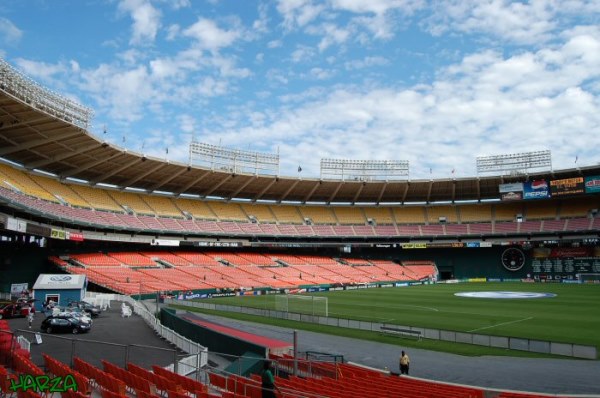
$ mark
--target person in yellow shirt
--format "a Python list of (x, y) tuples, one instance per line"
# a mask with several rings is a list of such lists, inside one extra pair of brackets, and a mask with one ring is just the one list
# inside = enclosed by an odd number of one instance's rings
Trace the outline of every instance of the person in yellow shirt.
[(400, 359), (400, 373), (408, 375), (409, 373), (409, 368), (410, 360), (409, 356), (404, 352), (406, 351), (402, 351)]

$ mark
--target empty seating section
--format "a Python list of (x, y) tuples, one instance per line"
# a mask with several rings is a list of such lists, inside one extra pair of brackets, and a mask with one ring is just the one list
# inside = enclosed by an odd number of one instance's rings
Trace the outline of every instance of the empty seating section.
[(333, 210), (337, 219), (340, 224), (353, 225), (358, 225), (365, 224), (367, 220), (366, 219), (363, 212), (363, 209), (359, 207), (337, 207), (332, 209)]
[(97, 385), (103, 389), (117, 394), (124, 395), (126, 394), (126, 383), (116, 378), (112, 375), (100, 369), (77, 357), (73, 358), (74, 369), (86, 377), (94, 380)]
[[(237, 236), (276, 236), (311, 237), (315, 236), (336, 237), (400, 236), (405, 237), (478, 235), (581, 231), (593, 229), (592, 210), (600, 207), (600, 197), (590, 195), (584, 198), (570, 198), (507, 203), (385, 207), (315, 206), (273, 205), (241, 203), (209, 202), (184, 198), (175, 198), (62, 183), (50, 177), (30, 174), (5, 164), (0, 164), (0, 195), (26, 208), (87, 225), (91, 224), (111, 228), (136, 231), (210, 234)], [(521, 215), (525, 223), (515, 223), (517, 215)], [(368, 218), (375, 220), (376, 226), (366, 225)], [(255, 216), (259, 223), (250, 223), (249, 215)], [(303, 225), (308, 217), (315, 225)], [(446, 223), (440, 224), (440, 217), (446, 217)], [(129, 209), (136, 214), (125, 214)], [(61, 197), (62, 204), (53, 194)]]
[(71, 369), (71, 367), (55, 359), (44, 353), (42, 355), (44, 361), (45, 367), (50, 374), (54, 376), (58, 376), (63, 377), (70, 375), (73, 377), (77, 385), (77, 390), (81, 393), (86, 395), (91, 394), (91, 387), (89, 379), (87, 377), (80, 373)]
[(31, 179), (28, 174), (25, 173), (10, 166), (0, 163), (0, 179), (8, 183), (22, 192), (28, 195), (39, 198), (58, 203), (58, 199), (49, 192), (40, 186)]
[(429, 277), (435, 275), (436, 271), (436, 267), (434, 263), (430, 261), (402, 261), (402, 265), (404, 268), (407, 275), (413, 274), (413, 279), (418, 280), (424, 279)]
[(524, 215), (524, 207), (522, 203), (505, 203), (501, 204), (497, 204), (494, 206), (495, 218), (496, 221), (515, 221), (517, 215)]
[(294, 206), (282, 205), (272, 205), (271, 209), (277, 220), (281, 224), (303, 224), (304, 222), (303, 218), (299, 211), (298, 207)]
[(425, 224), (425, 216), (424, 207), (416, 207), (398, 207), (392, 208), (393, 215), (395, 220), (397, 224)]
[(241, 207), (245, 214), (249, 216), (253, 216), (258, 222), (263, 223), (275, 223), (278, 221), (269, 206), (260, 204), (240, 204)]
[(183, 217), (183, 215), (174, 202), (173, 199), (167, 197), (152, 195), (145, 195), (144, 198), (149, 207), (153, 210), (154, 214), (156, 214), (162, 217), (174, 217), (179, 218)]
[(457, 211), (456, 206), (430, 206), (425, 208), (428, 215), (428, 223), (436, 223), (443, 222), (442, 219), (449, 223), (456, 223), (458, 220), (457, 215)]
[(111, 211), (118, 212), (123, 212), (124, 210), (112, 197), (108, 195), (107, 190), (95, 188), (90, 187), (81, 185), (71, 185), (71, 189), (84, 199), (95, 209)]
[(92, 253), (90, 254), (77, 254), (71, 255), (71, 259), (72, 258), (83, 264), (87, 266), (120, 266), (122, 263), (115, 258), (107, 255), (103, 253)]
[(171, 291), (211, 289), (218, 288), (293, 287), (309, 284), (344, 283), (362, 283), (382, 281), (421, 279), (432, 274), (435, 268), (432, 262), (421, 262), (410, 265), (419, 266), (408, 273), (407, 268), (387, 260), (370, 260), (357, 258), (337, 259), (325, 256), (309, 255), (293, 255), (276, 253), (268, 254), (249, 252), (224, 252), (210, 251), (201, 253), (156, 251), (139, 253), (75, 254), (65, 261), (51, 256), (50, 260), (59, 265), (68, 272), (76, 274), (85, 274), (91, 282), (125, 294), (140, 294), (167, 290)]
[(87, 208), (91, 208), (91, 205), (74, 192), (69, 186), (69, 184), (63, 184), (56, 180), (46, 177), (39, 176), (31, 174), (30, 177), (35, 183), (40, 186), (47, 191), (58, 197), (59, 196), (70, 205), (74, 206)]
[(394, 219), (391, 212), (390, 208), (381, 207), (364, 207), (363, 210), (366, 218), (374, 220), (377, 225), (389, 225), (394, 224)]
[(242, 258), (246, 259), (251, 265), (266, 266), (272, 266), (276, 265), (273, 259), (269, 256), (263, 254), (255, 253), (238, 253), (237, 255)]
[(539, 201), (534, 204), (528, 203), (526, 207), (525, 215), (528, 220), (547, 219), (555, 219), (557, 216), (558, 202), (552, 201)]
[(172, 253), (168, 252), (144, 252), (143, 255), (153, 260), (165, 262), (172, 266), (188, 266), (192, 264), (191, 262), (182, 257)]
[[(346, 363), (311, 363), (312, 374), (318, 373), (321, 377), (304, 377), (290, 376), (286, 378), (276, 377), (276, 384), (285, 393), (281, 396), (296, 396), (297, 392), (322, 397), (340, 398), (345, 397), (371, 397), (386, 398), (390, 397), (407, 398), (428, 398), (435, 397), (458, 398), (483, 398), (485, 395), (483, 390), (477, 388), (452, 384), (448, 384), (383, 374), (374, 370), (370, 370)], [(237, 386), (237, 392), (245, 390), (238, 386), (243, 383), (248, 391), (254, 391), (249, 386), (255, 385), (261, 379), (256, 375), (249, 381), (245, 379), (236, 378), (234, 383), (227, 380), (218, 381), (211, 377), (211, 382), (231, 391)], [(275, 357), (276, 363), (282, 362), (282, 369), (286, 364), (285, 360)]]
[(245, 214), (239, 204), (235, 203), (207, 202), (209, 206), (216, 215), (217, 215), (220, 220), (229, 221), (240, 221), (247, 222), (249, 217)]
[(542, 221), (542, 231), (549, 232), (559, 231), (563, 231), (566, 225), (566, 220), (546, 220)]
[(183, 252), (181, 253), (177, 253), (176, 255), (184, 259), (193, 265), (200, 266), (218, 266), (222, 265), (218, 261), (211, 257), (205, 254), (201, 253), (189, 253)]
[(195, 200), (181, 198), (177, 200), (178, 206), (181, 210), (190, 214), (196, 219), (203, 220), (215, 220), (218, 218), (214, 213), (208, 206), (206, 202)]
[(157, 265), (152, 259), (144, 255), (137, 253), (108, 253), (109, 256), (114, 258), (121, 263), (129, 266), (140, 267), (156, 267)]
[(479, 222), (490, 222), (492, 219), (491, 205), (479, 204), (481, 205), (466, 205), (456, 206), (460, 214), (460, 220), (462, 223)]
[(125, 192), (115, 191), (107, 191), (110, 196), (119, 204), (122, 206), (125, 206), (132, 210), (137, 214), (155, 215), (155, 213), (148, 205), (139, 194), (130, 192)]
[(308, 218), (315, 224), (337, 224), (337, 221), (333, 212), (331, 208), (319, 206), (305, 206), (299, 208), (300, 212), (304, 218)]
[(600, 209), (600, 201), (597, 197), (593, 200), (587, 198), (585, 199), (574, 199), (567, 201), (563, 201), (559, 210), (559, 214), (561, 218), (566, 218), (587, 217), (593, 209)]

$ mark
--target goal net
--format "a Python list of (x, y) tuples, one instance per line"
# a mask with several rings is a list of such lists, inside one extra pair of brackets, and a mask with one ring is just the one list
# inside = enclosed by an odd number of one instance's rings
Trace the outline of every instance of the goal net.
[(283, 295), (275, 295), (275, 309), (279, 311), (315, 315), (328, 317), (328, 298), (326, 297), (306, 295), (288, 294)]

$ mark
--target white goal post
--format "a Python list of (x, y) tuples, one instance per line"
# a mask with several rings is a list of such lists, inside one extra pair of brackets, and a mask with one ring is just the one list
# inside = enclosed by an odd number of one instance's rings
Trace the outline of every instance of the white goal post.
[(315, 315), (328, 317), (328, 297), (307, 295), (291, 294), (282, 294), (280, 295), (275, 295), (275, 309), (279, 311)]

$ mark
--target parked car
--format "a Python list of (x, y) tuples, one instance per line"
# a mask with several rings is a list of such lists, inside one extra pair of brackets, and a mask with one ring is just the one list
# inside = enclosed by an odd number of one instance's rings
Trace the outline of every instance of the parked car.
[(30, 308), (28, 304), (12, 303), (0, 304), (0, 319), (6, 318), (25, 317), (29, 314)]
[(60, 315), (56, 316), (50, 316), (43, 320), (40, 328), (43, 332), (48, 333), (72, 333), (74, 334), (88, 332), (91, 328), (91, 323), (85, 322), (80, 319), (67, 315)]
[(67, 307), (57, 306), (48, 311), (44, 314), (48, 317), (55, 317), (59, 316), (64, 317), (72, 317), (80, 320), (86, 323), (92, 324), (92, 319), (89, 313), (77, 307)]
[(102, 311), (101, 311), (100, 307), (94, 305), (90, 303), (83, 301), (72, 301), (74, 302), (70, 302), (68, 306), (72, 308), (78, 308), (88, 313), (93, 317), (96, 317), (100, 315)]

